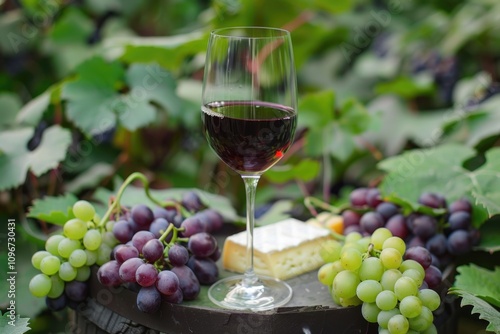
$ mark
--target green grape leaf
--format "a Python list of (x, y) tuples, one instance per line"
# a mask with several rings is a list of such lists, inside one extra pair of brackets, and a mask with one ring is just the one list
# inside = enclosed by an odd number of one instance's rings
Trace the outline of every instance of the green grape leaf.
[[(396, 196), (410, 203), (416, 208), (419, 195), (424, 192), (437, 192), (443, 194), (450, 201), (463, 197), (472, 198), (476, 206), (485, 208), (489, 217), (500, 212), (498, 204), (494, 199), (500, 199), (500, 148), (493, 148), (486, 153), (486, 163), (471, 172), (463, 167), (464, 162), (476, 155), (473, 149), (456, 144), (447, 144), (428, 149), (409, 150), (398, 156), (385, 159), (379, 163), (378, 167), (387, 173), (380, 187), (384, 196)], [(476, 227), (483, 223), (475, 221)]]
[(471, 314), (479, 314), (479, 318), (488, 321), (489, 323), (486, 329), (487, 331), (491, 331), (495, 333), (500, 333), (500, 312), (481, 298), (475, 296), (467, 291), (457, 288), (450, 288), (449, 293), (457, 295), (462, 298), (461, 302), (461, 306), (469, 305), (472, 306)]
[[(353, 153), (357, 149), (357, 145), (354, 137), (352, 133), (348, 131), (348, 129), (342, 127), (340, 123), (333, 122), (323, 129), (323, 141), (324, 153), (329, 153), (333, 157), (341, 161), (346, 161)], [(311, 144), (316, 146), (318, 142), (313, 141)]]
[(374, 91), (378, 94), (395, 94), (408, 99), (423, 95), (428, 95), (433, 93), (434, 89), (433, 78), (428, 75), (420, 75), (422, 76), (410, 77), (401, 77), (397, 78), (392, 81), (377, 84)]
[(284, 183), (288, 182), (292, 180), (300, 180), (306, 182), (310, 181), (315, 178), (318, 174), (320, 169), (320, 165), (318, 161), (313, 160), (309, 159), (304, 159), (294, 165), (286, 164), (288, 165), (283, 165), (275, 166), (264, 174), (264, 177), (272, 182), (277, 183)]
[(495, 215), (489, 219), (484, 222), (480, 227), (479, 232), (480, 230), (480, 240), (479, 245), (475, 247), (475, 249), (485, 251), (491, 254), (500, 251), (500, 215)]
[(327, 11), (334, 14), (345, 12), (351, 8), (353, 4), (353, 0), (341, 0), (337, 1), (323, 0), (315, 0), (315, 7), (317, 7)]
[(7, 127), (13, 124), (16, 117), (17, 112), (21, 107), (21, 102), (18, 96), (12, 93), (0, 93), (0, 110), (2, 110), (2, 118), (0, 118), (0, 128)]
[(39, 176), (51, 169), (56, 167), (61, 160), (65, 159), (67, 149), (71, 142), (71, 136), (69, 131), (57, 125), (53, 125), (43, 133), (39, 146), (32, 151), (28, 150), (27, 146), (34, 133), (34, 128), (24, 128), (12, 130), (6, 130), (0, 133), (0, 176), (0, 190), (8, 189), (19, 185), (23, 183), (26, 177), (27, 172), (31, 170), (35, 176)]
[(44, 113), (50, 105), (50, 94), (51, 96), (50, 89), (43, 93), (33, 99), (27, 103), (21, 108), (16, 117), (16, 122), (20, 124), (32, 126), (36, 126), (40, 121)]
[(316, 130), (325, 126), (334, 119), (333, 115), (333, 111), (335, 104), (335, 96), (334, 91), (328, 90), (315, 93), (306, 94), (299, 102), (300, 117), (298, 118), (299, 126), (305, 127)]
[[(180, 200), (183, 194), (190, 191), (196, 192), (200, 198), (208, 207), (218, 211), (223, 216), (226, 221), (233, 222), (241, 221), (242, 219), (231, 204), (228, 198), (222, 196), (209, 193), (200, 189), (188, 188), (172, 188), (170, 189), (154, 189), (150, 190), (151, 195), (156, 199), (161, 201), (170, 200)], [(124, 192), (120, 202), (121, 205), (131, 206), (139, 204), (146, 204), (152, 207), (155, 205), (146, 195), (143, 187), (128, 186)], [(121, 184), (120, 180), (115, 179), (115, 190), (113, 191), (103, 188), (98, 188), (94, 195), (95, 199), (103, 203), (108, 203), (110, 196), (115, 196)]]
[(78, 198), (74, 195), (70, 193), (65, 194), (67, 195), (53, 197), (51, 196), (47, 196), (41, 199), (37, 199), (33, 201), (33, 205), (29, 209), (27, 217), (34, 218), (51, 223), (59, 225), (63, 225), (65, 222), (74, 217), (72, 210), (73, 204), (77, 202)]
[(497, 267), (492, 271), (473, 264), (459, 266), (457, 269), (458, 273), (455, 280), (454, 287), (468, 292), (473, 295), (483, 299), (497, 307), (500, 307), (500, 286), (498, 283), (500, 280), (500, 267)]
[(50, 33), (50, 36), (53, 41), (57, 43), (67, 43), (72, 44), (76, 43), (83, 44), (87, 44), (87, 40), (93, 31), (94, 29), (94, 23), (91, 18), (86, 15), (77, 7), (70, 7), (63, 11), (61, 16), (55, 22)]
[(290, 212), (293, 207), (293, 201), (289, 200), (280, 200), (274, 203), (273, 203), (271, 207), (260, 217), (255, 222), (256, 226), (262, 226), (272, 224), (281, 221), (290, 217), (291, 216)]
[(12, 317), (8, 311), (2, 314), (0, 310), (0, 332), (7, 334), (22, 334), (27, 332), (32, 329), (29, 326), (29, 318), (22, 318), (18, 315)]
[(114, 171), (113, 166), (110, 164), (102, 162), (97, 162), (80, 174), (74, 179), (66, 183), (64, 187), (65, 191), (72, 193), (78, 193), (85, 189), (92, 189), (98, 186), (101, 181), (112, 174)]
[(353, 134), (360, 134), (367, 130), (370, 125), (371, 121), (370, 115), (364, 106), (360, 102), (352, 98), (348, 98), (343, 104), (340, 110), (339, 121), (340, 128), (348, 130)]
[(79, 128), (84, 132), (91, 135), (100, 133), (113, 127), (116, 123), (116, 117), (114, 110), (117, 105), (121, 105), (120, 96), (115, 92), (124, 76), (124, 71), (121, 65), (116, 62), (108, 63), (103, 59), (98, 57), (94, 57), (80, 64), (76, 69), (77, 78), (73, 81), (66, 83), (62, 89), (62, 98), (67, 101), (66, 112), (67, 117)]

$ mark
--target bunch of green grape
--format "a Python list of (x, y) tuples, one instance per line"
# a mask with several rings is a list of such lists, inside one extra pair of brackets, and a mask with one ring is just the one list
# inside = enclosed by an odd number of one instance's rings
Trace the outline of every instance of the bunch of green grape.
[(79, 200), (72, 207), (74, 218), (69, 220), (63, 226), (62, 233), (52, 235), (47, 239), (44, 250), (34, 253), (32, 257), (32, 265), (41, 272), (33, 277), (29, 284), (29, 290), (35, 297), (46, 297), (47, 306), (53, 310), (60, 310), (67, 306), (71, 307), (86, 299), (88, 292), (88, 286), (87, 282), (91, 274), (90, 266), (94, 264), (101, 265), (109, 261), (113, 247), (118, 243), (112, 232), (112, 224), (105, 224), (108, 226), (98, 227), (100, 219), (92, 204), (83, 200)]
[(434, 323), (433, 311), (441, 305), (440, 295), (432, 289), (427, 288), (425, 281), (425, 270), (417, 257), (404, 259), (406, 248), (405, 242), (401, 238), (393, 236), (387, 228), (378, 228), (370, 237), (364, 237), (356, 231), (347, 235), (343, 244), (335, 240), (329, 240), (323, 247), (321, 254), (326, 263), (318, 270), (318, 278), (321, 283), (329, 287), (333, 301), (340, 306), (351, 306), (362, 305), (361, 309), (363, 317), (369, 322), (379, 324), (379, 333), (385, 334), (426, 333), (438, 333)]

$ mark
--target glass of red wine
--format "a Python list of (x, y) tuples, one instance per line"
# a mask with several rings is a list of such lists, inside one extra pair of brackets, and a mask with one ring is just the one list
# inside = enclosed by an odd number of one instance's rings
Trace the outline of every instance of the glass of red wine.
[(262, 27), (236, 27), (218, 29), (211, 33), (207, 51), (203, 87), (202, 117), (205, 136), (218, 157), (241, 176), (245, 184), (246, 194), (247, 223), (246, 227), (247, 239), (246, 270), (244, 274), (222, 279), (210, 287), (208, 294), (211, 301), (222, 307), (232, 309), (248, 309), (256, 311), (274, 308), (285, 304), (291, 299), (292, 289), (287, 283), (270, 277), (258, 276), (254, 273), (253, 252), (254, 209), (256, 187), (261, 175), (279, 161), (291, 145), (294, 137), (297, 119), (297, 97), (296, 78), (290, 33), (282, 29)]

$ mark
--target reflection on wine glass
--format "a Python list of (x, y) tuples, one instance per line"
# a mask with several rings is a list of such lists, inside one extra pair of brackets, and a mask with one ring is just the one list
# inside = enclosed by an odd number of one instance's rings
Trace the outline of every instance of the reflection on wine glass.
[(209, 289), (209, 298), (216, 304), (225, 308), (238, 309), (264, 310), (283, 305), (289, 301), (293, 293), (289, 285), (274, 278), (258, 276), (254, 273), (253, 254), (254, 204), (257, 184), (261, 175), (279, 161), (292, 143), (297, 121), (297, 111), (296, 79), (290, 33), (282, 29), (259, 27), (236, 27), (215, 30), (211, 33), (208, 46), (203, 85), (203, 95), (202, 116), (205, 135), (210, 145), (220, 159), (242, 176), (246, 190), (247, 222), (247, 268), (244, 275), (239, 275), (218, 281)]

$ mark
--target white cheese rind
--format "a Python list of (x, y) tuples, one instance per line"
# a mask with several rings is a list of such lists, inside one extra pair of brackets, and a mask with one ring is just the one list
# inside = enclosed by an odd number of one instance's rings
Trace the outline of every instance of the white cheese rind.
[[(284, 280), (288, 279), (318, 268), (324, 263), (319, 254), (323, 242), (329, 238), (329, 232), (325, 229), (306, 224), (296, 219), (291, 218), (286, 220), (254, 229), (254, 269), (257, 274), (269, 276)], [(222, 259), (224, 269), (242, 273), (246, 270), (246, 244), (247, 238), (246, 231), (227, 237), (224, 245)]]

